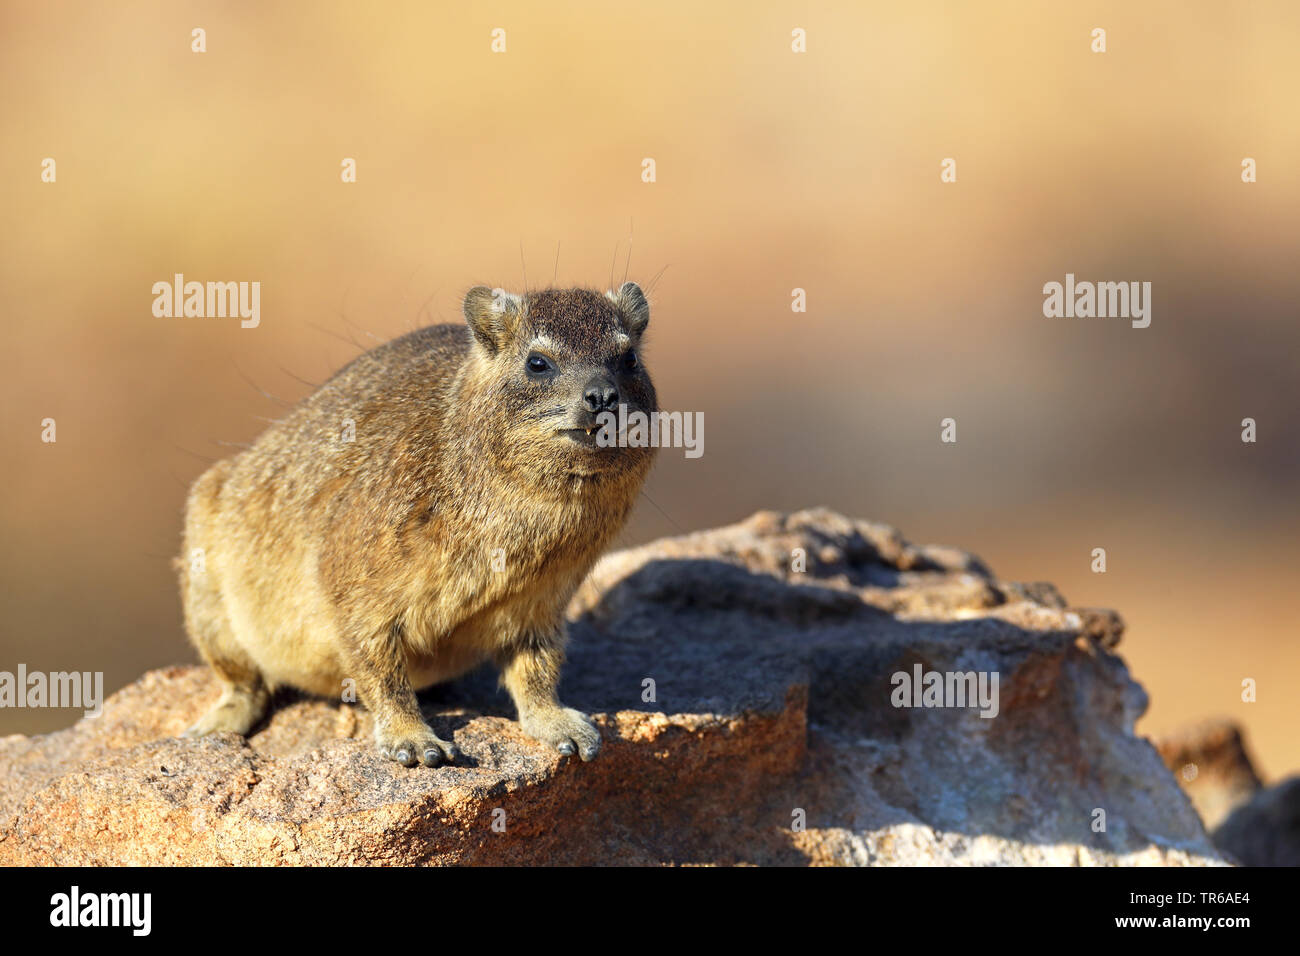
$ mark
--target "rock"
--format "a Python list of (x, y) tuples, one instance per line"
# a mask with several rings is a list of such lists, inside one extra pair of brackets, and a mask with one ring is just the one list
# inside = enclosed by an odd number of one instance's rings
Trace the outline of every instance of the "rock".
[(1293, 777), (1265, 789), (1249, 757), (1241, 729), (1229, 720), (1216, 719), (1189, 726), (1156, 741), (1158, 751), (1196, 807), (1216, 846), (1231, 860), (1250, 866), (1300, 866), (1300, 777)]
[[(594, 714), (605, 748), (590, 765), (559, 757), (521, 735), (492, 673), (480, 672), (421, 697), (436, 732), (453, 735), (464, 756), (456, 767), (407, 770), (372, 753), (369, 717), (361, 707), (284, 695), (271, 719), (251, 737), (176, 738), (218, 694), (211, 676), (202, 668), (176, 667), (149, 673), (108, 700), (102, 715), (48, 736), (0, 740), (0, 864), (967, 864), (1202, 864), (1222, 862), (1190, 804), (1152, 746), (1132, 731), (1147, 699), (1112, 649), (1122, 625), (1107, 612), (1073, 612), (1051, 585), (1000, 583), (977, 559), (956, 549), (912, 546), (891, 528), (813, 509), (788, 515), (761, 512), (743, 523), (607, 555), (572, 602), (572, 650), (561, 690), (565, 702)], [(931, 672), (997, 672), (997, 717), (983, 718), (975, 708), (895, 708), (893, 675)]]
[(1240, 729), (1229, 720), (1215, 719), (1192, 725), (1154, 741), (1166, 766), (1173, 772), (1200, 815), (1207, 829), (1214, 829), (1237, 807), (1249, 800), (1262, 785), (1248, 755)]
[(1213, 833), (1215, 844), (1236, 860), (1248, 866), (1300, 866), (1300, 776), (1293, 776), (1279, 784), (1259, 791), (1247, 802), (1237, 807)]

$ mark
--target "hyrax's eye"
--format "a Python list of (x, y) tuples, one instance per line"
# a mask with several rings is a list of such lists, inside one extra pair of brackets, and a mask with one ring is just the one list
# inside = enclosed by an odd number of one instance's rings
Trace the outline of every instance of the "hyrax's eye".
[(624, 368), (629, 371), (635, 370), (638, 366), (638, 358), (635, 351), (629, 351), (624, 356), (622, 362)]
[(534, 353), (529, 355), (526, 364), (528, 371), (533, 374), (543, 374), (549, 371), (553, 370), (553, 365), (543, 356)]

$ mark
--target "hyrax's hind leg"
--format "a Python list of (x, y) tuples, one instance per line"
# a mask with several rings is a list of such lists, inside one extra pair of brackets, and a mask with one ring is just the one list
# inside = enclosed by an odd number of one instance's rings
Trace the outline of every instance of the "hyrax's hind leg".
[(200, 737), (208, 734), (227, 731), (246, 736), (266, 712), (267, 697), (264, 692), (252, 692), (245, 688), (227, 685), (217, 703), (193, 725), (184, 732), (186, 737)]
[(186, 736), (202, 736), (210, 733), (228, 731), (245, 736), (259, 722), (266, 712), (269, 700), (269, 691), (257, 667), (242, 649), (226, 633), (194, 634), (194, 641), (204, 659), (212, 668), (222, 686), (221, 698), (186, 732)]
[(221, 682), (221, 698), (186, 732), (186, 736), (201, 736), (219, 731), (247, 735), (266, 712), (270, 694), (259, 668), (235, 638), (221, 598), (220, 586), (210, 564), (212, 555), (201, 546), (208, 540), (207, 524), (217, 506), (214, 501), (221, 482), (222, 471), (219, 465), (196, 481), (186, 516), (185, 547), (177, 563), (181, 576), (181, 600), (185, 608), (185, 626), (192, 642)]
[(267, 709), (269, 694), (260, 676), (256, 674), (248, 683), (233, 683), (228, 680), (217, 665), (213, 663), (214, 669), (222, 679), (223, 687), (221, 697), (196, 723), (186, 730), (185, 735), (193, 737), (203, 736), (211, 733), (227, 731), (245, 736), (261, 720)]

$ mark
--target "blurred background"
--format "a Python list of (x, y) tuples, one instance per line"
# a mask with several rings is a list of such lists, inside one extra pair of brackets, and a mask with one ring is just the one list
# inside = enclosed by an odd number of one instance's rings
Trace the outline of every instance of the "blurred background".
[[(593, 3), (47, 3), (0, 6), (0, 305), (3, 309), (0, 670), (102, 670), (110, 692), (151, 667), (196, 659), (184, 637), (173, 570), (187, 483), (255, 435), (290, 403), (366, 346), (428, 323), (460, 320), (460, 298), (471, 285), (607, 284), (611, 274), (653, 284), (649, 361), (664, 407), (705, 412), (705, 456), (663, 452), (623, 544), (736, 521), (757, 510), (824, 506), (896, 525), (912, 540), (974, 550), (1005, 580), (1052, 580), (1073, 604), (1117, 607), (1130, 625), (1120, 650), (1153, 702), (1138, 730), (1154, 734), (1216, 714), (1242, 722), (1266, 776), (1300, 770), (1300, 642), (1296, 642), (1300, 251), (1299, 6), (1290, 2), (998, 3)], [(241, 330), (238, 319), (154, 318), (152, 284), (180, 272), (197, 281), (261, 281), (261, 326)], [(1152, 322), (1044, 318), (1042, 285), (1078, 279), (1152, 282)], [(74, 711), (0, 710), (0, 734), (49, 730), (74, 722)], [(1242, 418), (1258, 420), (1258, 444), (1241, 443)], [(956, 445), (938, 441), (944, 417), (958, 421)], [(1257, 159), (1258, 183), (1241, 183), (1242, 158)], [(357, 183), (339, 181), (343, 157), (357, 159)], [(1090, 52), (1092, 28), (1107, 29), (1107, 53)], [(944, 157), (957, 159), (957, 183), (939, 182)], [(57, 444), (40, 442), (43, 418), (57, 419)], [(792, 28), (807, 30), (807, 54), (791, 53)], [(807, 289), (808, 313), (791, 313), (793, 288)], [(1090, 572), (1095, 547), (1107, 549), (1108, 573)], [(57, 160), (57, 183), (40, 182), (43, 158)], [(1239, 700), (1245, 677), (1258, 681), (1257, 703)], [(657, 182), (641, 182), (642, 158), (657, 160)], [(206, 29), (207, 53), (191, 53), (193, 28)], [(506, 53), (490, 52), (495, 27), (506, 30)]]

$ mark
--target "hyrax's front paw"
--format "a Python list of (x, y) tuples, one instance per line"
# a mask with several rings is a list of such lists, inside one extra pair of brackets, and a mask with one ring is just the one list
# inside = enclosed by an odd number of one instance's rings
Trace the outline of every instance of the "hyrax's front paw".
[(444, 762), (453, 763), (459, 752), (453, 743), (440, 739), (426, 724), (414, 722), (407, 724), (376, 728), (376, 740), (377, 748), (381, 754), (409, 768), (417, 763), (432, 767)]
[(600, 733), (587, 716), (573, 708), (557, 707), (553, 709), (533, 713), (521, 720), (522, 729), (528, 734), (542, 742), (554, 747), (563, 755), (578, 754), (584, 762), (592, 760), (599, 750), (601, 742)]

